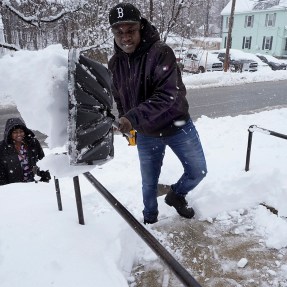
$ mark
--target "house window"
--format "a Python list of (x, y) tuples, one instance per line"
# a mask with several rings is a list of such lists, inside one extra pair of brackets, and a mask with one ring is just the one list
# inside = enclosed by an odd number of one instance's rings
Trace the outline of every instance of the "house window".
[(250, 49), (251, 47), (251, 42), (252, 38), (251, 36), (249, 37), (243, 37), (242, 48), (243, 49)]
[(270, 27), (275, 26), (276, 14), (277, 13), (274, 13), (270, 14), (266, 14), (265, 25), (266, 27)]
[(287, 39), (286, 37), (285, 47), (285, 51), (287, 51)]
[(269, 37), (265, 37), (265, 36), (263, 37), (262, 50), (271, 50), (272, 48), (273, 36)]
[(245, 16), (245, 23), (244, 27), (253, 27), (254, 17), (254, 15), (250, 15), (252, 16)]

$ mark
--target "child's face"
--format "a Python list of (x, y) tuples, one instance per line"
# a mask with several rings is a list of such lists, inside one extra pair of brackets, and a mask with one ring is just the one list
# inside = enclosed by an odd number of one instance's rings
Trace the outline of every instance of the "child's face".
[(16, 143), (22, 142), (25, 136), (25, 134), (24, 130), (23, 130), (20, 128), (13, 130), (11, 134), (12, 140)]

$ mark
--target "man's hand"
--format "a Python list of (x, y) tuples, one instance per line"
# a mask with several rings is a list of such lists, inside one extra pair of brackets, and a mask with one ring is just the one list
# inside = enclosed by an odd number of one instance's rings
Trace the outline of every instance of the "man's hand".
[(122, 133), (129, 133), (130, 131), (131, 129), (132, 131), (132, 125), (130, 121), (125, 117), (121, 117), (119, 120), (119, 131)]

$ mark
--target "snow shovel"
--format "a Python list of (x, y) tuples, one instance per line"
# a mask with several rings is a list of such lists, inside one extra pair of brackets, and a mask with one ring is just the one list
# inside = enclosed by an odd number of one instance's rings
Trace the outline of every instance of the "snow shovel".
[(101, 64), (86, 57), (80, 54), (77, 49), (70, 49), (68, 59), (68, 96), (69, 102), (68, 131), (68, 153), (70, 157), (70, 164), (74, 165), (83, 164), (87, 164), (92, 165), (97, 164), (101, 164), (112, 158), (114, 154), (113, 139), (113, 130), (112, 125), (115, 119), (111, 112), (113, 102), (111, 90), (111, 78), (108, 69)]

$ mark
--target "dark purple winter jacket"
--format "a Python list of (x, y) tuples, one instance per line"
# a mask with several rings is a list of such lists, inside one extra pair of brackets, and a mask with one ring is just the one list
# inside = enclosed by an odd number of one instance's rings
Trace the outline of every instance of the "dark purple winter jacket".
[(159, 35), (155, 27), (150, 24), (146, 19), (142, 19), (141, 42), (139, 46), (134, 53), (128, 54), (124, 53), (114, 42), (115, 48), (115, 53), (108, 63), (113, 76), (113, 94), (119, 113), (119, 117), (124, 116), (130, 120), (134, 129), (143, 134), (153, 136), (166, 136), (174, 134), (180, 127), (182, 123), (190, 118), (188, 111), (188, 103), (186, 99), (186, 90), (182, 80), (180, 71), (177, 64), (175, 56), (172, 49), (160, 40)]

